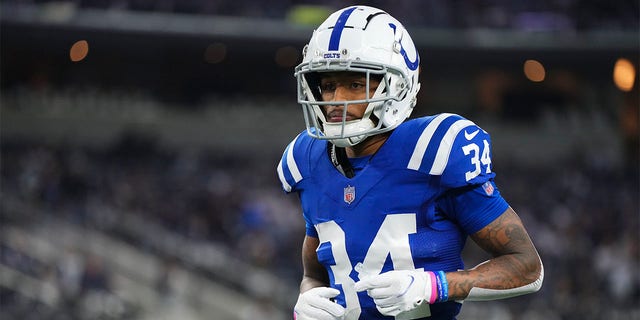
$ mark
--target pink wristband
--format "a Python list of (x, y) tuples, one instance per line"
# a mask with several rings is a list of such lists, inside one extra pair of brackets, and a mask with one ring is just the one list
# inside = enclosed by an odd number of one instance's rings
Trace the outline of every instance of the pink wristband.
[(431, 288), (427, 288), (427, 290), (431, 290), (431, 294), (429, 295), (430, 299), (429, 299), (428, 303), (431, 304), (435, 303), (438, 297), (438, 287), (436, 274), (434, 272), (428, 271), (427, 273), (430, 279)]

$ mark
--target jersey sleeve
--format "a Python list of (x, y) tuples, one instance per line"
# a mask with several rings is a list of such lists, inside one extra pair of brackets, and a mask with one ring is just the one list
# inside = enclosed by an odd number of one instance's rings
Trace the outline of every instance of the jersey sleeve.
[(446, 215), (457, 222), (467, 234), (473, 234), (486, 226), (492, 222), (508, 209), (509, 205), (501, 195), (493, 180), (491, 180), (479, 185), (449, 190), (444, 196), (438, 199), (437, 204), (438, 208)]
[(309, 172), (309, 150), (311, 146), (311, 138), (304, 130), (286, 147), (282, 157), (277, 166), (277, 173), (283, 190), (288, 193), (298, 191), (298, 186), (304, 178)]
[(439, 184), (443, 194), (438, 201), (438, 208), (452, 219), (457, 221), (462, 228), (469, 234), (473, 234), (493, 221), (507, 209), (508, 204), (501, 196), (493, 180), (495, 176), (491, 167), (491, 139), (488, 133), (471, 121), (455, 114), (444, 113), (423, 119), (415, 131), (420, 132), (407, 167), (438, 178)]
[[(277, 172), (282, 188), (286, 193), (301, 192), (304, 188), (304, 179), (310, 177), (311, 152), (314, 139), (308, 135), (306, 131), (303, 131), (286, 147), (282, 157), (277, 167)], [(306, 229), (306, 234), (314, 237), (318, 237), (317, 232), (308, 214), (303, 207), (303, 217), (305, 221)]]
[(470, 185), (475, 185), (482, 184), (495, 177), (491, 167), (491, 142), (489, 134), (469, 120), (459, 120), (453, 124), (446, 133), (436, 154), (430, 174), (441, 175), (441, 185), (445, 187), (455, 188)]
[(488, 133), (471, 121), (455, 114), (444, 113), (426, 119), (418, 129), (420, 133), (413, 150), (407, 167), (430, 175), (440, 177), (440, 185), (446, 189), (482, 184), (495, 176), (491, 168), (491, 141)]

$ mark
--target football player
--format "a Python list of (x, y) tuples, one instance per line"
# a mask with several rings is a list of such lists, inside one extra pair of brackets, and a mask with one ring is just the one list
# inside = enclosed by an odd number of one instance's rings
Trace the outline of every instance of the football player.
[[(491, 165), (491, 142), (489, 134), (472, 122), (458, 115), (446, 113), (409, 120), (419, 89), (419, 55), (408, 32), (399, 21), (380, 9), (364, 6), (352, 6), (333, 13), (314, 32), (304, 51), (303, 61), (295, 70), (298, 86), (297, 93), (307, 127), (287, 147), (277, 169), (284, 191), (298, 194), (306, 223), (306, 235), (303, 243), (302, 258), (304, 273), (293, 315), (297, 320), (318, 319), (455, 319), (463, 300), (495, 300), (531, 293), (540, 289), (543, 279), (542, 262), (521, 220), (501, 195), (494, 181), (495, 174)], [(471, 269), (464, 268), (461, 252), (468, 236), (493, 258)]]

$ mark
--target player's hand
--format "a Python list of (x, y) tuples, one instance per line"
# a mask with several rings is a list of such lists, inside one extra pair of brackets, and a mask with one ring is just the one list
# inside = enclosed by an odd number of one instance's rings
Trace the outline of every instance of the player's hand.
[(356, 291), (362, 291), (366, 290), (369, 296), (372, 297), (379, 312), (388, 316), (395, 316), (402, 312), (408, 311), (417, 307), (424, 302), (431, 304), (437, 301), (437, 291), (436, 277), (433, 272), (426, 272), (419, 270), (394, 270), (374, 276), (365, 278), (355, 284)]
[(340, 294), (340, 291), (336, 289), (328, 287), (318, 287), (309, 290), (299, 295), (297, 302), (294, 308), (294, 320), (340, 320), (344, 319), (345, 312), (345, 308), (338, 304), (330, 300)]

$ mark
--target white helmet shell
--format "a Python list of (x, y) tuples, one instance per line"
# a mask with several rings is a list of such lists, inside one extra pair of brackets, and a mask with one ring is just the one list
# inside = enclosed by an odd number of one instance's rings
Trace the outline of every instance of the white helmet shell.
[[(399, 21), (380, 9), (366, 6), (352, 6), (340, 10), (330, 15), (314, 32), (308, 44), (303, 51), (303, 62), (294, 69), (298, 87), (298, 103), (302, 105), (308, 133), (316, 138), (328, 140), (340, 147), (353, 146), (369, 136), (392, 130), (409, 117), (416, 103), (416, 97), (420, 87), (418, 79), (419, 69), (419, 54), (409, 34)], [(373, 96), (358, 101), (322, 101), (318, 88), (318, 73), (340, 71), (361, 72), (369, 78), (373, 75), (381, 78), (381, 82)], [(344, 105), (345, 109), (351, 104), (361, 104), (368, 103), (363, 118), (356, 120), (337, 122), (327, 122), (322, 109), (324, 105)]]

